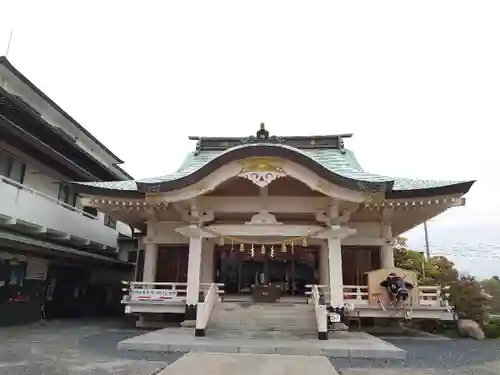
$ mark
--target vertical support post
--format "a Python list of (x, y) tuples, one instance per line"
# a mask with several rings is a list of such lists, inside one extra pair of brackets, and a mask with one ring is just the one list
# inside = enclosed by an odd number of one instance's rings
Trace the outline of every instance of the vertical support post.
[(202, 241), (202, 251), (201, 270), (201, 274), (200, 278), (202, 283), (212, 283), (214, 276), (214, 243), (211, 241), (206, 239)]
[(200, 274), (202, 250), (202, 238), (191, 236), (189, 243), (188, 273), (187, 278), (187, 292), (186, 297), (185, 320), (196, 321), (196, 311), (200, 288)]
[(146, 243), (145, 246), (143, 279), (142, 282), (154, 282), (156, 277), (156, 272), (158, 253), (158, 245), (155, 243)]
[(384, 224), (382, 230), (382, 236), (385, 240), (387, 244), (382, 245), (380, 250), (381, 260), (381, 264), (382, 268), (390, 268), (394, 267), (394, 257), (392, 237), (392, 230), (390, 225)]
[(330, 306), (333, 308), (341, 308), (344, 306), (343, 295), (343, 282), (342, 263), (341, 246), (341, 242), (339, 238), (330, 237), (327, 241), (328, 247), (329, 282), (330, 296)]
[(328, 245), (326, 241), (322, 241), (320, 245), (320, 251), (319, 255), (320, 257), (320, 283), (323, 285), (329, 285), (329, 263), (328, 258), (329, 260), (328, 251)]

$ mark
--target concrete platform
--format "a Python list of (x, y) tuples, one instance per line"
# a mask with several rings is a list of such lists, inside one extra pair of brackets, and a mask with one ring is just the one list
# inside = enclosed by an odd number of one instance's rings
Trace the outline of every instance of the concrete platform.
[(231, 375), (235, 374), (244, 375), (253, 375), (257, 374), (268, 375), (302, 375), (310, 373), (317, 375), (337, 375), (338, 373), (331, 364), (326, 357), (310, 356), (291, 356), (269, 355), (241, 354), (221, 354), (189, 353), (161, 371), (158, 375), (178, 375), (197, 374), (201, 373), (205, 375)]
[(323, 341), (315, 339), (300, 340), (245, 338), (194, 337), (193, 328), (166, 328), (160, 330), (141, 335), (119, 342), (117, 346), (119, 350), (165, 352), (190, 352), (276, 354), (324, 356), (342, 358), (368, 358), (391, 359), (404, 359), (406, 355), (405, 351), (389, 343), (368, 334), (359, 332), (339, 332), (335, 334), (328, 340)]

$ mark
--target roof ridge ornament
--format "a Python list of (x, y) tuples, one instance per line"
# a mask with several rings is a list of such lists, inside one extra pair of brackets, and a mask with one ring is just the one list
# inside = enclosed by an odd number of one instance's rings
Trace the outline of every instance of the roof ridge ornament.
[(269, 131), (265, 128), (265, 124), (261, 122), (260, 127), (261, 128), (257, 131), (256, 136), (251, 136), (244, 138), (241, 142), (241, 144), (269, 143), (282, 144), (284, 143), (284, 139), (283, 137), (273, 136), (275, 135), (271, 136), (270, 135)]

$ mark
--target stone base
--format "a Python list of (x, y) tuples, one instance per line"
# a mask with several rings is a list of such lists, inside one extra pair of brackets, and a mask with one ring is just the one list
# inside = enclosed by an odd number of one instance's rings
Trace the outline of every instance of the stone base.
[(181, 324), (182, 327), (192, 327), (192, 328), (196, 327), (196, 320), (184, 320)]
[(205, 335), (205, 329), (197, 329), (199, 328), (195, 329), (195, 337), (204, 337)]
[(342, 358), (368, 358), (391, 359), (404, 359), (406, 355), (405, 351), (376, 337), (360, 332), (340, 332), (326, 340), (318, 340), (317, 338), (301, 340), (293, 339), (260, 339), (211, 337), (210, 331), (203, 337), (195, 337), (193, 329), (173, 328), (167, 328), (124, 340), (118, 343), (118, 350), (162, 352), (184, 352), (239, 353), (298, 355), (312, 355)]
[(186, 305), (185, 310), (185, 320), (196, 320), (197, 312), (197, 305), (195, 304), (193, 305)]

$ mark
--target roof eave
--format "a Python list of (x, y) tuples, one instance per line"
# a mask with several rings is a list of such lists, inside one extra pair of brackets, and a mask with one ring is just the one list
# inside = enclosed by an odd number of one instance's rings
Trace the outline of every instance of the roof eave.
[(4, 56), (0, 56), (0, 65), (4, 66), (13, 74), (20, 80), (29, 87), (52, 107), (59, 112), (70, 122), (97, 144), (104, 150), (112, 157), (116, 160), (117, 164), (121, 164), (125, 162), (116, 155), (80, 124), (45, 94), (36, 86), (25, 76), (12, 65), (8, 59)]
[(70, 182), (70, 183), (77, 193), (87, 195), (93, 196), (110, 197), (117, 198), (140, 199), (144, 198), (145, 194), (139, 191), (129, 190), (110, 189), (83, 184), (76, 182)]
[(438, 187), (422, 189), (398, 190), (386, 191), (386, 199), (396, 199), (419, 198), (428, 198), (436, 196), (453, 195), (465, 195), (476, 181), (472, 180), (454, 184)]

